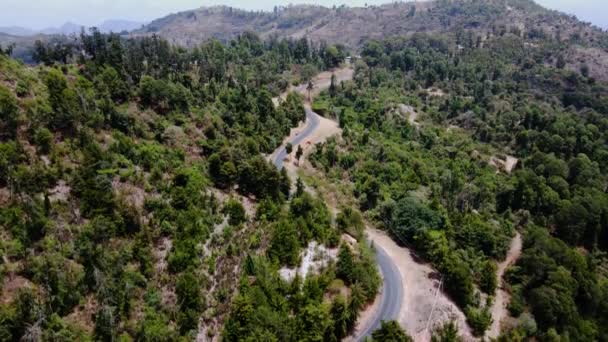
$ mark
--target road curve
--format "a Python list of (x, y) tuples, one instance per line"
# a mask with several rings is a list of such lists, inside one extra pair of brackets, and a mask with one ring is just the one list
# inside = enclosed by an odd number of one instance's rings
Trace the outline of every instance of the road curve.
[[(387, 253), (379, 246), (375, 246), (376, 258), (383, 281), (383, 286), (380, 295), (381, 297), (379, 306), (373, 314), (371, 319), (362, 327), (360, 331), (355, 332), (354, 339), (360, 341), (370, 336), (372, 332), (380, 327), (382, 321), (397, 320), (401, 306), (403, 295), (403, 287), (401, 277), (396, 265)], [(279, 169), (283, 168), (284, 161), (287, 156), (285, 144), (290, 142), (294, 147), (306, 141), (319, 126), (320, 117), (317, 113), (313, 112), (309, 104), (304, 105), (306, 113), (306, 125), (302, 131), (296, 136), (286, 142), (277, 149), (273, 155), (272, 163)]]
[[(311, 109), (309, 105), (304, 106), (306, 113), (306, 125), (304, 129), (298, 135), (287, 141), (287, 142), (292, 144), (295, 147), (300, 144), (314, 132), (318, 128), (320, 119), (318, 114), (314, 113)], [(274, 156), (273, 163), (279, 170), (283, 167), (284, 161), (287, 156), (287, 152), (284, 145), (279, 147), (278, 152), (275, 152)]]
[(380, 327), (382, 321), (397, 320), (401, 306), (403, 294), (403, 289), (402, 282), (399, 271), (393, 261), (385, 251), (379, 246), (375, 245), (376, 258), (383, 280), (383, 285), (380, 304), (369, 323), (359, 332), (355, 332), (355, 340), (360, 341), (371, 336), (372, 332)]

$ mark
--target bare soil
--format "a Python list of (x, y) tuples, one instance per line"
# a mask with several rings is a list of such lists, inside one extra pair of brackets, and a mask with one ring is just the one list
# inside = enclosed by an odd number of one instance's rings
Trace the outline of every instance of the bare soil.
[(0, 304), (4, 304), (11, 303), (14, 299), (20, 289), (28, 288), (32, 288), (34, 285), (27, 279), (18, 275), (10, 274), (5, 276), (4, 283), (2, 284), (0, 296)]
[(500, 286), (497, 291), (491, 311), (493, 322), (486, 334), (486, 338), (497, 338), (500, 333), (501, 324), (505, 319), (509, 317), (509, 311), (507, 310), (507, 306), (510, 301), (511, 297), (510, 293), (506, 291), (503, 281), (504, 274), (508, 267), (516, 263), (516, 262), (521, 255), (522, 249), (522, 239), (520, 233), (517, 232), (511, 243), (506, 259), (502, 262), (498, 264), (497, 277)]

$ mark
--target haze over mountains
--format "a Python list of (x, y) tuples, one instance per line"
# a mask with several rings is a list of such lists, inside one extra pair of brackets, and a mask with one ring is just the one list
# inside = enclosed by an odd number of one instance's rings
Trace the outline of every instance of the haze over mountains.
[[(34, 30), (29, 28), (18, 26), (14, 26), (0, 27), (0, 32), (10, 35), (23, 37), (41, 34), (52, 35), (62, 34), (67, 35), (80, 33), (81, 29), (88, 26), (74, 23), (69, 21), (58, 27), (51, 27), (40, 30)], [(133, 21), (116, 19), (110, 19), (104, 21), (98, 25), (95, 26), (102, 32), (106, 33), (113, 32), (131, 31), (139, 28), (146, 23)]]

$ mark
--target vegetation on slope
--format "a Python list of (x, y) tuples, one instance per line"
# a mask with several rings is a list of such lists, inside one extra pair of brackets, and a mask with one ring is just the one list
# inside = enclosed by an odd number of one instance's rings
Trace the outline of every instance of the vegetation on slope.
[[(559, 42), (546, 38), (523, 39), (514, 34), (494, 37), (482, 43), (457, 32), (453, 35), (415, 35), (411, 38), (367, 42), (357, 66), (355, 81), (341, 86), (319, 98), (315, 106), (325, 108), (326, 115), (337, 117), (344, 130), (343, 137), (318, 146), (312, 157), (312, 163), (336, 181), (350, 180), (362, 211), (382, 225), (399, 242), (410, 246), (437, 267), (445, 280), (445, 289), (464, 310), (474, 331), (481, 335), (492, 321), (479, 292), (492, 296), (496, 288), (495, 261), (504, 259), (514, 229), (522, 230), (525, 237), (523, 255), (507, 276), (514, 297), (509, 309), (520, 321), (505, 333), (507, 340), (534, 336), (544, 338), (559, 336), (573, 340), (605, 340), (605, 321), (606, 273), (598, 271), (598, 265), (604, 264), (608, 238), (606, 180), (606, 123), (608, 86), (588, 76), (584, 70), (573, 72), (546, 65), (543, 61), (559, 54)], [(511, 153), (520, 159), (519, 167), (511, 173), (494, 163), (505, 153)], [(401, 111), (403, 105), (411, 106), (413, 110)], [(407, 116), (419, 113), (415, 122)], [(524, 49), (532, 41), (536, 47)]]
[[(300, 97), (292, 94), (276, 108), (271, 97), (306, 75), (296, 63), (313, 70), (335, 66), (336, 60), (305, 42), (280, 41), (264, 42), (249, 33), (227, 45), (212, 41), (190, 50), (174, 47), (158, 37), (127, 40), (93, 30), (90, 35), (83, 34), (76, 44), (60, 45), (39, 44), (36, 57), (47, 66), (27, 67), (1, 54), (0, 59), (0, 261), (0, 340), (37, 339), (47, 340), (192, 339), (199, 333), (218, 335), (231, 306), (243, 260), (275, 270), (289, 259), (280, 253), (282, 230), (299, 232), (289, 253), (297, 260), (301, 248), (312, 239), (337, 246), (340, 237), (333, 227), (322, 202), (301, 194), (286, 208), (291, 183), (286, 174), (277, 170), (260, 155), (274, 150), (293, 126), (305, 117)], [(351, 306), (349, 320), (356, 321), (356, 311), (375, 294), (379, 281), (371, 258), (361, 255), (350, 260), (366, 275), (362, 302)], [(334, 278), (336, 266), (330, 266), (305, 307), (309, 310), (327, 310), (323, 297)], [(246, 266), (248, 279), (255, 274)]]

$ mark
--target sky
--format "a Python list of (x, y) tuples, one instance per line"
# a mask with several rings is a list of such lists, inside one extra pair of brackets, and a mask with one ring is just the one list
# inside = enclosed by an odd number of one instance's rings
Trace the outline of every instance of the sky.
[[(173, 13), (203, 6), (223, 5), (252, 10), (270, 10), (277, 5), (285, 5), (289, 3), (305, 3), (329, 6), (345, 4), (351, 6), (363, 6), (367, 4), (379, 4), (392, 1), (388, 0), (294, 0), (288, 1), (266, 0), (123, 0), (0, 0), (2, 7), (0, 14), (0, 26), (19, 26), (35, 29), (40, 29), (59, 26), (68, 21), (87, 26), (97, 25), (107, 19), (124, 19), (145, 22)], [(535, 0), (546, 7), (577, 15), (580, 19), (591, 22), (608, 30), (608, 0)]]

